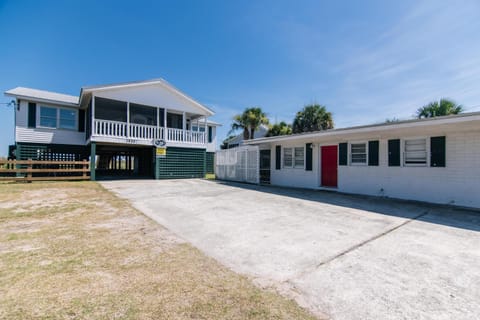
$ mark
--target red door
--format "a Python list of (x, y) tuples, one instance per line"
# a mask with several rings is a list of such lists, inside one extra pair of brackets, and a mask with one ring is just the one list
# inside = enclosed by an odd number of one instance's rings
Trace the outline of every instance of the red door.
[(321, 185), (325, 187), (337, 187), (337, 155), (338, 153), (337, 148), (337, 144), (332, 146), (321, 146)]

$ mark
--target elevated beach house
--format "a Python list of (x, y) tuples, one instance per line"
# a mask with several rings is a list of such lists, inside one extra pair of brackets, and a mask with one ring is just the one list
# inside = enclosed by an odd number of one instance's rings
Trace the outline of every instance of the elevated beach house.
[(115, 177), (176, 178), (204, 177), (207, 172), (213, 172), (213, 162), (216, 143), (216, 127), (220, 125), (207, 119), (215, 113), (162, 79), (84, 87), (80, 91), (79, 97), (28, 88), (19, 87), (6, 91), (5, 95), (14, 98), (16, 102), (15, 115), (15, 154), (17, 159), (22, 160), (32, 159), (37, 160), (78, 160), (89, 159), (91, 164), (91, 179)]

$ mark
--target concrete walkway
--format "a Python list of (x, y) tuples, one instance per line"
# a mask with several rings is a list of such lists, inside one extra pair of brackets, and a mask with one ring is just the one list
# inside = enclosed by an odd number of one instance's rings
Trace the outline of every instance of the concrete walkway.
[(196, 180), (138, 181), (101, 181), (106, 188), (131, 201), (134, 206), (204, 252), (236, 271), (251, 277), (260, 285), (271, 286), (291, 297), (320, 316), (326, 316), (335, 319), (475, 319), (480, 313), (480, 213), (374, 198), (342, 195), (330, 192), (311, 191)]

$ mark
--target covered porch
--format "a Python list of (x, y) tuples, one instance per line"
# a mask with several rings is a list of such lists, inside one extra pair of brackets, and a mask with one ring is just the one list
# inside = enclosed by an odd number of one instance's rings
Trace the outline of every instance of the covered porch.
[(89, 108), (88, 116), (91, 121), (87, 121), (87, 132), (90, 136), (90, 141), (114, 143), (121, 143), (145, 145), (151, 145), (158, 140), (162, 140), (169, 145), (178, 146), (188, 145), (192, 147), (204, 147), (207, 143), (211, 142), (211, 135), (208, 128), (206, 116), (184, 111), (180, 111), (158, 106), (154, 106), (94, 96), (92, 97)]

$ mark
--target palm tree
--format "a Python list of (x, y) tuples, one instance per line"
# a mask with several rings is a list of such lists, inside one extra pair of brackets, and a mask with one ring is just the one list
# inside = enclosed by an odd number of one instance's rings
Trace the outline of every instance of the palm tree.
[(293, 123), (293, 133), (307, 132), (325, 130), (334, 128), (334, 124), (331, 112), (327, 111), (325, 106), (317, 104), (312, 104), (304, 107), (301, 111), (297, 112), (296, 116)]
[(237, 115), (234, 116), (232, 126), (230, 131), (229, 134), (239, 129), (243, 129), (243, 139), (248, 141), (249, 137), (248, 117), (245, 111), (243, 114)]
[(417, 110), (417, 118), (427, 118), (439, 116), (444, 116), (449, 115), (458, 114), (464, 111), (462, 105), (457, 105), (454, 101), (444, 98), (442, 98), (439, 102), (437, 101), (432, 102), (422, 107)]
[(288, 135), (292, 134), (292, 126), (282, 121), (282, 122), (275, 124), (269, 128), (269, 131), (268, 131), (266, 136), (268, 137), (284, 135)]
[(259, 128), (260, 125), (270, 123), (265, 113), (261, 109), (260, 107), (254, 107), (252, 108), (246, 108), (242, 114), (237, 115), (233, 117), (234, 123), (233, 121), (231, 132), (239, 129), (243, 129), (243, 136), (244, 140), (253, 139), (255, 131)]

